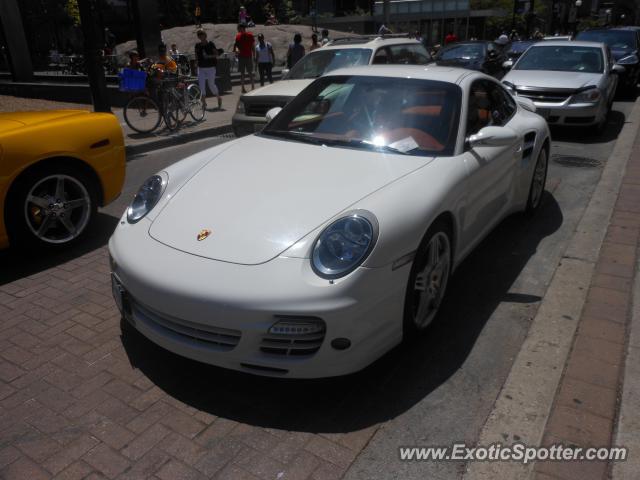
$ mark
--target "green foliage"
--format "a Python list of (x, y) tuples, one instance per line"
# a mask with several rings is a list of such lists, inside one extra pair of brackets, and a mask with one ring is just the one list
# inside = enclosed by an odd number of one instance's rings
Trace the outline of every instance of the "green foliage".
[(66, 14), (76, 26), (80, 24), (80, 14), (78, 5), (77, 0), (66, 0), (64, 8)]

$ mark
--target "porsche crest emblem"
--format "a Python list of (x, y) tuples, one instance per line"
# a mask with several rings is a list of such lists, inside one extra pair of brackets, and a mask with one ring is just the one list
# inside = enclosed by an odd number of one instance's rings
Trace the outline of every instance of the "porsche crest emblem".
[(208, 229), (203, 229), (198, 233), (197, 238), (198, 241), (202, 241), (209, 237), (212, 232)]

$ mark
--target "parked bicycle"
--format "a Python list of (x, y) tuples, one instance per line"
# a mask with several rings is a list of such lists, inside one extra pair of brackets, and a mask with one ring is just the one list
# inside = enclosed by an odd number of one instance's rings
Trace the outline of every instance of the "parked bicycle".
[(139, 133), (150, 133), (157, 129), (163, 121), (169, 130), (175, 130), (180, 127), (189, 114), (197, 123), (205, 118), (205, 110), (202, 100), (202, 93), (196, 84), (187, 85), (182, 77), (168, 75), (161, 79), (156, 78), (145, 71), (139, 71), (125, 68), (120, 75), (120, 90), (134, 93), (125, 106), (123, 111), (125, 121), (130, 128)]

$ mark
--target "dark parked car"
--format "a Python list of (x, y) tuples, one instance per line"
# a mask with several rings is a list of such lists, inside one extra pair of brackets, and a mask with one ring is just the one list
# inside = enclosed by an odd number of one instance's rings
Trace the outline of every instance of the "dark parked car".
[(578, 33), (576, 40), (586, 41), (603, 42), (608, 46), (615, 62), (625, 68), (625, 72), (620, 77), (620, 85), (628, 91), (634, 92), (640, 78), (640, 61), (639, 57), (640, 39), (640, 33), (637, 29), (630, 27), (618, 27), (620, 28), (597, 29), (588, 30)]
[(451, 44), (442, 49), (436, 54), (435, 59), (436, 64), (443, 66), (452, 66), (465, 68), (480, 71), (499, 78), (504, 74), (502, 64), (507, 58), (505, 54), (504, 49), (493, 42), (487, 41), (470, 41)]
[(520, 41), (515, 41), (510, 44), (506, 51), (507, 58), (513, 62), (519, 58), (529, 47), (537, 42), (536, 40), (524, 40)]

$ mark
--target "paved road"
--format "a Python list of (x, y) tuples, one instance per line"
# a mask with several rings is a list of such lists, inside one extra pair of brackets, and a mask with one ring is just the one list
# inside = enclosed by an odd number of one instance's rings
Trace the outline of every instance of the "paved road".
[[(440, 318), (424, 336), (398, 348), (362, 372), (348, 377), (317, 381), (298, 381), (260, 378), (198, 364), (163, 351), (124, 326), (122, 337), (113, 302), (109, 299), (104, 246), (130, 198), (146, 177), (181, 158), (229, 139), (214, 138), (129, 158), (125, 190), (119, 200), (101, 211), (97, 230), (87, 243), (67, 253), (24, 259), (7, 252), (0, 255), (0, 315), (9, 316), (10, 322), (1, 326), (0, 359), (0, 477), (16, 478), (6, 472), (60, 472), (71, 468), (87, 473), (95, 471), (113, 478), (140, 470), (164, 478), (205, 475), (220, 478), (341, 478), (358, 479), (457, 478), (465, 465), (453, 463), (401, 463), (398, 459), (398, 445), (448, 445), (456, 441), (473, 442), (500, 390), (558, 262), (600, 176), (601, 171), (632, 102), (616, 102), (607, 131), (598, 139), (584, 131), (555, 131), (552, 154), (588, 157), (591, 161), (551, 162), (544, 207), (532, 221), (515, 216), (503, 222), (462, 265), (453, 279)], [(56, 309), (58, 318), (76, 309), (74, 316), (58, 325), (46, 311)], [(35, 291), (53, 297), (43, 303)], [(45, 327), (61, 331), (50, 335)]]

